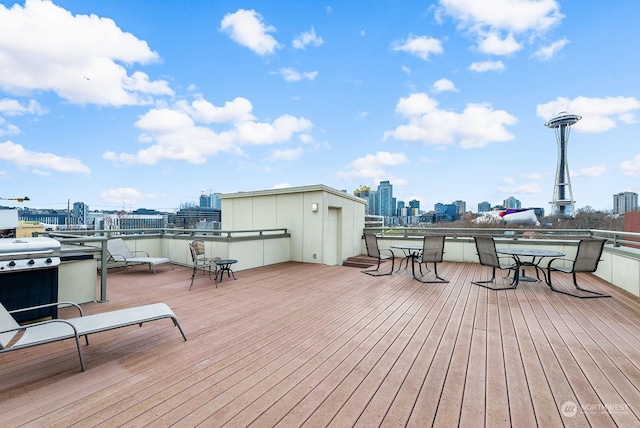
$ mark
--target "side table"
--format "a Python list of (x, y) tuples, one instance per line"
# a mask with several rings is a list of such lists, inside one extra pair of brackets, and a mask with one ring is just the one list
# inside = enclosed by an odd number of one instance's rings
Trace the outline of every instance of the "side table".
[[(216, 274), (216, 282), (222, 282), (224, 272), (227, 272), (227, 277), (233, 277), (234, 280), (236, 280), (234, 273), (231, 268), (231, 265), (237, 263), (237, 260), (231, 259), (222, 259), (214, 261), (217, 266), (218, 270)], [(219, 281), (217, 279), (219, 275)]]

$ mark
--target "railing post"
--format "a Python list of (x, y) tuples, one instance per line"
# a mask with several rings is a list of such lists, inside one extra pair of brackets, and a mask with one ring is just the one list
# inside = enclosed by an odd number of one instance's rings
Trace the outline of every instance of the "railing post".
[(107, 302), (107, 268), (108, 256), (107, 241), (106, 239), (101, 242), (102, 252), (101, 256), (100, 283), (101, 281), (100, 290), (100, 302), (102, 303)]

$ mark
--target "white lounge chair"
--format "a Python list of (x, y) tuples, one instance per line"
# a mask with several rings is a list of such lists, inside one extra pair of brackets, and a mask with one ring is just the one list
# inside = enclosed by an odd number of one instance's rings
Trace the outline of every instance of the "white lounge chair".
[[(91, 334), (134, 325), (166, 318), (171, 318), (174, 324), (179, 330), (185, 341), (186, 337), (173, 311), (164, 303), (159, 303), (96, 314), (83, 316), (82, 310), (78, 305), (68, 302), (60, 302), (40, 306), (9, 311), (0, 303), (0, 354), (11, 351), (69, 339), (75, 339), (82, 371), (86, 370), (80, 344), (80, 337), (84, 336), (88, 346), (88, 335)], [(11, 314), (54, 305), (73, 305), (81, 312), (79, 317), (68, 319), (53, 319), (26, 325), (19, 325)]]
[[(107, 246), (109, 254), (109, 262), (123, 262), (127, 271), (128, 271), (130, 265), (139, 264), (148, 264), (150, 269), (156, 274), (155, 266), (169, 263), (173, 271), (173, 266), (169, 258), (155, 257), (150, 257), (149, 253), (145, 251), (138, 251), (134, 252), (130, 251), (124, 240), (121, 238), (116, 238), (107, 240)], [(145, 254), (147, 256), (136, 256), (137, 253)]]

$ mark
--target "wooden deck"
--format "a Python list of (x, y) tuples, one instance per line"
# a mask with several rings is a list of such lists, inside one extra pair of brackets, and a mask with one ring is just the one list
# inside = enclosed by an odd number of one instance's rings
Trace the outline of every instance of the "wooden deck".
[[(451, 281), (447, 284), (420, 284), (404, 268), (392, 276), (370, 277), (356, 268), (290, 262), (236, 273), (237, 281), (225, 278), (218, 288), (205, 276), (199, 276), (189, 293), (190, 270), (179, 266), (173, 271), (159, 266), (157, 276), (140, 267), (129, 274), (119, 271), (108, 272), (108, 302), (84, 305), (87, 314), (162, 301), (171, 305), (189, 339), (185, 343), (169, 319), (93, 335), (83, 349), (88, 370), (81, 372), (73, 340), (0, 355), (0, 426), (68, 427), (73, 426), (198, 426), (261, 427), (328, 426), (395, 427), (458, 426), (473, 427), (640, 426), (640, 299), (615, 289), (591, 274), (578, 276), (583, 285), (612, 293), (612, 299), (579, 299), (552, 292), (541, 282), (522, 284), (517, 290), (491, 291), (469, 283), (487, 273), (476, 264), (442, 263), (438, 272)], [(570, 275), (557, 275), (560, 284), (570, 285)]]

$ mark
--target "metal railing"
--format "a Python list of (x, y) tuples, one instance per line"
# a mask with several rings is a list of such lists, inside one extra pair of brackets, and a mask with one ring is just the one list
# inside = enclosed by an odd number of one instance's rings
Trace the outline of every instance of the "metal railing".
[(640, 246), (640, 233), (618, 231), (587, 229), (569, 229), (509, 228), (466, 228), (428, 227), (424, 228), (416, 227), (366, 227), (366, 231), (373, 232), (382, 237), (420, 237), (432, 234), (445, 235), (451, 238), (471, 237), (480, 235), (506, 238), (510, 238), (514, 240), (523, 239), (576, 240), (587, 238), (603, 238), (616, 246), (625, 245)]
[(117, 236), (136, 235), (187, 237), (201, 236), (218, 237), (228, 240), (239, 239), (245, 239), (248, 237), (260, 237), (264, 238), (269, 236), (280, 237), (288, 235), (287, 228), (262, 229), (248, 230), (217, 230), (195, 229), (183, 229), (167, 228), (163, 229), (153, 228), (147, 229), (120, 229), (98, 230), (82, 230), (33, 232), (34, 237), (41, 236), (58, 237), (63, 239), (68, 238), (93, 237), (104, 237), (109, 238)]
[(101, 278), (100, 293), (100, 301), (107, 301), (107, 281), (106, 276), (108, 259), (107, 241), (114, 237), (146, 238), (159, 237), (163, 239), (181, 239), (188, 240), (196, 237), (201, 238), (206, 237), (207, 240), (228, 242), (279, 238), (290, 236), (286, 228), (247, 230), (213, 230), (191, 229), (173, 229), (129, 229), (107, 230), (78, 230), (62, 231), (34, 232), (33, 237), (44, 236), (58, 239), (63, 244), (77, 247), (79, 251), (83, 248), (98, 246), (93, 244), (99, 243), (100, 253), (99, 266), (98, 270)]

